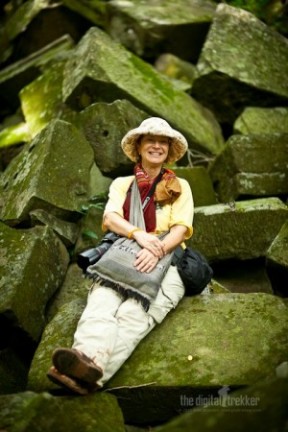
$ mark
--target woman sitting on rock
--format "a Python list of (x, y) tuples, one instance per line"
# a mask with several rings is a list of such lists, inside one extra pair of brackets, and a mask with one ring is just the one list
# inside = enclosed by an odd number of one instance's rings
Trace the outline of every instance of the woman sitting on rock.
[[(191, 190), (187, 181), (177, 177), (173, 171), (164, 167), (164, 163), (171, 164), (180, 159), (187, 150), (187, 142), (184, 136), (172, 128), (164, 119), (153, 117), (143, 121), (138, 128), (129, 131), (122, 140), (121, 145), (124, 152), (135, 164), (133, 176), (120, 177), (114, 180), (110, 186), (109, 197), (103, 214), (103, 228), (114, 232), (125, 238), (134, 239), (140, 247), (133, 262), (137, 274), (151, 275), (156, 268), (163, 268), (164, 275), (157, 292), (151, 292), (147, 283), (141, 292), (134, 289), (117, 288), (117, 274), (115, 284), (107, 283), (99, 278), (92, 286), (88, 296), (87, 304), (78, 323), (72, 348), (57, 348), (52, 355), (53, 366), (49, 370), (47, 375), (54, 382), (80, 394), (86, 394), (102, 387), (116, 372), (131, 354), (137, 345), (157, 324), (161, 323), (169, 311), (177, 306), (184, 294), (184, 286), (175, 266), (167, 259), (167, 255), (172, 256), (175, 248), (191, 237), (194, 206)], [(133, 181), (141, 198), (145, 227), (141, 228), (130, 223), (135, 209), (131, 204), (131, 185)], [(167, 232), (164, 238), (158, 235)], [(149, 200), (149, 190), (152, 195)]]

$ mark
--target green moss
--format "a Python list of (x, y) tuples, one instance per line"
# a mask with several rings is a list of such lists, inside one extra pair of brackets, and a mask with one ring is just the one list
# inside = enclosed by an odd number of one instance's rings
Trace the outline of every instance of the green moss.
[[(246, 384), (253, 381), (259, 377), (273, 372), (273, 368), (285, 357), (284, 339), (288, 323), (285, 306), (280, 300), (267, 294), (219, 294), (185, 299), (169, 317), (145, 339), (111, 382), (108, 387), (119, 386), (124, 382), (128, 385), (136, 385), (141, 383), (154, 382), (158, 385), (165, 385), (169, 383), (177, 386), (186, 385), (190, 382), (194, 386), (202, 386), (217, 385), (224, 382), (230, 384)], [(259, 344), (259, 334), (265, 335)], [(279, 312), (284, 319), (285, 323), (279, 319)]]
[(25, 123), (21, 123), (16, 125), (10, 126), (0, 131), (0, 148), (7, 147), (24, 142), (30, 141), (28, 140), (32, 138), (31, 137), (30, 132), (27, 124)]
[[(47, 432), (54, 430), (61, 432), (69, 431), (72, 432), (81, 430), (87, 432), (96, 430), (100, 432), (124, 432), (124, 426), (123, 417), (120, 409), (114, 396), (104, 393), (92, 395), (88, 397), (75, 398), (67, 396), (54, 396), (46, 392), (38, 394), (27, 391), (16, 395), (0, 396), (0, 421), (8, 430), (19, 431), (29, 430)], [(102, 414), (108, 412), (109, 416)]]
[(73, 59), (68, 60), (65, 70), (65, 76), (63, 84), (63, 93), (65, 101), (73, 106), (77, 104), (82, 93), (88, 86), (92, 102), (101, 100), (111, 102), (110, 98), (112, 94), (115, 101), (115, 95), (120, 98), (124, 97), (140, 108), (152, 114), (164, 117), (183, 132), (187, 139), (199, 147), (203, 146), (207, 150), (218, 153), (223, 144), (221, 131), (212, 114), (201, 107), (197, 102), (184, 92), (175, 89), (171, 83), (150, 65), (134, 55), (99, 29), (93, 28), (88, 31), (79, 44)]

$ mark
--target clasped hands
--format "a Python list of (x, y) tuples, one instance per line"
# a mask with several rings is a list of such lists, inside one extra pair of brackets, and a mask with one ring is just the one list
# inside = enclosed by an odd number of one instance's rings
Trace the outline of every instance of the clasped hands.
[(150, 273), (156, 266), (159, 260), (165, 255), (164, 244), (157, 236), (151, 234), (144, 231), (138, 231), (134, 233), (134, 238), (137, 242), (142, 248), (137, 254), (134, 264), (137, 270), (141, 272), (145, 272)]

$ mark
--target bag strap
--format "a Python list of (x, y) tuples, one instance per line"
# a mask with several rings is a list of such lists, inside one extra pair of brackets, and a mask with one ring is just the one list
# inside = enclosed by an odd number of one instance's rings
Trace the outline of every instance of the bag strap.
[(130, 207), (134, 210), (130, 212), (129, 222), (138, 227), (145, 230), (144, 210), (148, 203), (151, 197), (155, 190), (157, 184), (160, 180), (163, 174), (162, 169), (160, 173), (156, 178), (152, 185), (146, 198), (142, 204), (141, 200), (138, 185), (136, 179), (132, 182), (131, 189), (131, 194)]
[(142, 205), (142, 207), (143, 211), (144, 211), (156, 189), (157, 184), (159, 183), (163, 175), (164, 171), (163, 172), (162, 168), (160, 172), (154, 181)]

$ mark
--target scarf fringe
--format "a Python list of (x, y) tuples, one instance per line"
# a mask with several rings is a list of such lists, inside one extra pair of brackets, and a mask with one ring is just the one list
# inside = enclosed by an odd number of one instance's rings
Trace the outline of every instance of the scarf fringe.
[(132, 290), (134, 289), (124, 287), (120, 284), (116, 282), (108, 280), (109, 279), (101, 277), (98, 275), (94, 275), (93, 277), (93, 281), (94, 283), (98, 283), (102, 286), (111, 288), (117, 292), (119, 294), (120, 294), (124, 301), (130, 298), (132, 298), (139, 302), (142, 306), (145, 312), (148, 312), (150, 305), (150, 300), (146, 297), (137, 291)]

